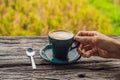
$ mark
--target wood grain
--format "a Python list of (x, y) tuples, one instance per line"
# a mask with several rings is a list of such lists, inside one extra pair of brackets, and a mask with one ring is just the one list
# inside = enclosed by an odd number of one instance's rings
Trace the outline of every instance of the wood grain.
[[(48, 41), (47, 37), (41, 37), (37, 36), (39, 37), (0, 37), (0, 80), (120, 80), (120, 60), (118, 59), (107, 59), (96, 57), (86, 58), (82, 58), (77, 62), (73, 64), (65, 65), (56, 65), (49, 62), (47, 62), (40, 57), (39, 52), (40, 48), (46, 44), (48, 43)], [(29, 57), (26, 56), (25, 51), (28, 47), (31, 47), (35, 49), (36, 53), (34, 57), (37, 65), (37, 69), (36, 70), (32, 70), (31, 63)], [(112, 37), (119, 40), (120, 40), (120, 37)]]

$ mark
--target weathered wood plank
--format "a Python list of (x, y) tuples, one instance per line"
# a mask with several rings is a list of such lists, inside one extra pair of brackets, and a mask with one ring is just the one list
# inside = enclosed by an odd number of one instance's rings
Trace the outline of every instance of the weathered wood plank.
[[(107, 59), (96, 57), (92, 57), (88, 59), (86, 58), (81, 58), (77, 63), (68, 65), (55, 65), (45, 61), (44, 60), (40, 58), (39, 53), (40, 48), (46, 44), (48, 43), (47, 37), (43, 37), (45, 36), (41, 37), (0, 37), (0, 80), (80, 80), (119, 80), (120, 78), (120, 60), (118, 59)], [(37, 69), (36, 70), (32, 70), (31, 66), (30, 59), (26, 56), (25, 51), (28, 47), (32, 47), (35, 49), (36, 53), (35, 57), (35, 61), (37, 65)], [(120, 37), (113, 37), (116, 39), (120, 40)]]

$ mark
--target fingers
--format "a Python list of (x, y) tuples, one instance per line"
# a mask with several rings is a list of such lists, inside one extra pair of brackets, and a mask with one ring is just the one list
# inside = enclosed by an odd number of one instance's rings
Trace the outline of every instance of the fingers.
[(79, 31), (76, 36), (93, 36), (97, 34), (99, 32), (93, 31)]
[(91, 50), (93, 46), (89, 44), (81, 44), (80, 47), (81, 49), (85, 49), (85, 51)]
[(85, 47), (84, 45), (82, 49), (85, 49), (85, 51), (88, 51), (92, 49), (92, 46), (90, 45), (86, 45)]
[(97, 36), (99, 33), (95, 31), (81, 31), (77, 33), (75, 37), (76, 42), (80, 42), (81, 44), (79, 48), (77, 49), (79, 54), (80, 54), (84, 57), (97, 56), (98, 56), (97, 50), (94, 45), (95, 45), (97, 41), (97, 37), (99, 36)]
[(85, 37), (79, 36), (75, 36), (75, 40), (78, 42), (86, 44), (93, 43), (94, 43), (95, 40), (96, 42), (96, 37), (88, 36), (83, 36)]
[(97, 49), (95, 48), (90, 49), (86, 50), (84, 47), (83, 50), (81, 45), (77, 50), (78, 50), (78, 53), (84, 57), (87, 57), (88, 58), (92, 56), (98, 56)]
[(92, 53), (87, 52), (86, 53), (84, 49), (81, 50), (79, 47), (78, 49), (78, 53), (84, 57), (88, 57), (87, 58), (93, 55), (90, 54)]

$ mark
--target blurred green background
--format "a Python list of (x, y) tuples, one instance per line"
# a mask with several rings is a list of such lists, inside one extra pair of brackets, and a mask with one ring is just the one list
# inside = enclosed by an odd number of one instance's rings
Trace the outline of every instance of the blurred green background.
[(47, 35), (50, 30), (61, 29), (63, 29), (71, 31), (75, 34), (79, 31), (82, 30), (92, 30), (98, 31), (107, 35), (120, 35), (120, 0), (0, 0), (0, 36), (37, 36), (41, 35), (42, 36)]

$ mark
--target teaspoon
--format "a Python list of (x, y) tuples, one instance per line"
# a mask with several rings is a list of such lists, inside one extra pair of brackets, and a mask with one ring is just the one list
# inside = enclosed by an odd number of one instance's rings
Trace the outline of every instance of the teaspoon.
[(31, 59), (32, 67), (33, 69), (37, 69), (36, 68), (35, 62), (33, 56), (35, 55), (35, 51), (31, 48), (28, 48), (26, 51), (27, 57), (28, 55)]

